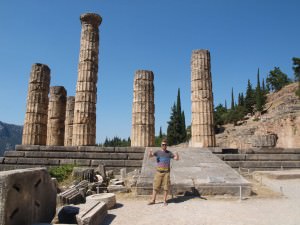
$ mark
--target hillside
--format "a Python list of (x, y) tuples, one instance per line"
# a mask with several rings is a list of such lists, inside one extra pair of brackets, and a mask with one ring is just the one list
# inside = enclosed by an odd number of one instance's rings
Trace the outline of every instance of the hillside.
[(233, 126), (232, 124), (224, 126), (224, 132), (216, 135), (217, 145), (221, 147), (238, 148), (242, 150), (250, 148), (271, 147), (284, 148), (300, 148), (300, 99), (295, 94), (295, 92), (298, 87), (298, 83), (293, 83), (286, 86), (279, 91), (268, 95), (267, 98), (267, 103), (265, 107), (265, 113), (261, 115), (255, 115), (242, 122), (240, 126)]
[(16, 144), (21, 144), (22, 138), (22, 131), (23, 127), (21, 126), (10, 124), (5, 123), (0, 121), (0, 156), (2, 156), (5, 150), (13, 150)]

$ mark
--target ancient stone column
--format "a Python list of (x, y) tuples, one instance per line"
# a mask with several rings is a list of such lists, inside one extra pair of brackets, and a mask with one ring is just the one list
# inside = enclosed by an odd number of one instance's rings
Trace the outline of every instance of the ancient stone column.
[(212, 147), (216, 145), (214, 128), (213, 109), (213, 101), (212, 84), (211, 71), (210, 58), (210, 54), (208, 50), (195, 50), (192, 52), (191, 65), (191, 89), (192, 111), (192, 119), (191, 130), (192, 134), (191, 141), (191, 147)]
[(155, 121), (154, 114), (155, 110), (154, 97), (154, 86), (153, 82), (154, 78), (154, 75), (152, 71), (142, 70), (138, 70), (135, 74), (133, 89), (134, 89), (133, 97), (132, 116), (131, 144), (131, 146), (138, 146), (143, 147), (154, 146), (155, 142)]
[(47, 124), (48, 102), (48, 97), (50, 81), (50, 70), (48, 66), (43, 64), (36, 63), (32, 65), (29, 83), (27, 99), (27, 104), (24, 125), (23, 129), (22, 142), (23, 145), (45, 145), (47, 136)]
[(67, 93), (64, 87), (62, 86), (52, 86), (54, 87), (50, 87), (50, 93), (48, 109), (48, 113), (47, 134), (47, 145), (54, 146), (63, 146), (64, 144), (64, 138), (65, 128), (64, 121), (65, 123), (66, 105), (66, 99)]
[(98, 68), (99, 37), (99, 26), (101, 23), (102, 19), (98, 14), (88, 13), (80, 16), (82, 27), (81, 33), (80, 50), (78, 72), (78, 78), (76, 88), (73, 129), (72, 145), (76, 146), (80, 145), (84, 146), (89, 145), (95, 145), (96, 141), (96, 112), (97, 90)]
[(65, 126), (65, 133), (64, 142), (64, 146), (72, 146), (72, 142), (73, 128), (74, 110), (75, 101), (75, 97), (73, 96), (69, 96), (67, 99), (66, 109)]

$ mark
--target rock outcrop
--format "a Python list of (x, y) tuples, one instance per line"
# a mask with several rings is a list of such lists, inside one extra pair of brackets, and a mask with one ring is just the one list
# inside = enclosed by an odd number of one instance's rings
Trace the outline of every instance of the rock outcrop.
[(261, 115), (256, 115), (243, 122), (241, 126), (226, 125), (223, 133), (216, 135), (217, 141), (217, 145), (221, 147), (245, 149), (252, 148), (270, 147), (283, 148), (300, 148), (300, 99), (295, 94), (295, 92), (298, 87), (298, 83), (293, 83), (286, 86), (277, 92), (269, 94), (267, 97), (267, 103), (265, 107), (265, 112)]

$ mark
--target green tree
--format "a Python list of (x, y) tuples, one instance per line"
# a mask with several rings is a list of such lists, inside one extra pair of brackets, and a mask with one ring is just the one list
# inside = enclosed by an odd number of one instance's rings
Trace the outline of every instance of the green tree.
[(261, 88), (260, 83), (260, 77), (259, 70), (258, 68), (257, 77), (257, 84), (255, 92), (256, 106), (256, 110), (260, 112), (264, 110), (263, 109), (265, 104), (265, 97), (264, 93)]
[(270, 71), (268, 76), (266, 80), (267, 85), (271, 91), (278, 91), (283, 87), (290, 83), (291, 83), (291, 81), (286, 74), (281, 71), (279, 67), (275, 67), (273, 68), (275, 69)]
[(245, 100), (244, 98), (246, 111), (248, 113), (253, 113), (253, 109), (255, 102), (255, 93), (253, 89), (249, 79), (248, 80), (248, 81), (246, 93)]
[(298, 82), (298, 89), (296, 91), (296, 95), (299, 96), (300, 99), (300, 58), (293, 57), (292, 59), (293, 61), (293, 65), (294, 65), (293, 67), (295, 79), (296, 82)]
[(178, 89), (177, 100), (177, 104), (174, 103), (173, 107), (171, 108), (171, 112), (170, 121), (168, 121), (167, 136), (167, 138), (169, 145), (175, 145), (183, 142), (186, 141), (187, 135), (186, 133), (185, 120), (184, 112), (181, 109), (180, 90), (181, 89)]
[(231, 110), (233, 110), (235, 106), (234, 97), (233, 89), (232, 87), (231, 94)]
[(162, 132), (162, 128), (160, 126), (159, 137), (160, 138), (162, 138), (163, 137)]

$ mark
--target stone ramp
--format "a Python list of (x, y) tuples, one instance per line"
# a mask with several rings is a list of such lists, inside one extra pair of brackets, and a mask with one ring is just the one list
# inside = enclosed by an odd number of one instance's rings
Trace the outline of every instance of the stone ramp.
[[(180, 159), (179, 161), (172, 160), (171, 167), (171, 190), (172, 194), (195, 194), (199, 193), (201, 195), (221, 195), (225, 194), (234, 195), (240, 195), (240, 191), (243, 196), (249, 196), (251, 192), (251, 184), (233, 169), (215, 155), (208, 149), (202, 148), (170, 148), (168, 149), (174, 153), (178, 151)], [(140, 195), (148, 195), (152, 193), (152, 187), (156, 161), (155, 162), (155, 157), (149, 159), (148, 154), (150, 148), (146, 148), (141, 173), (137, 183), (137, 193)], [(154, 152), (160, 148), (152, 148)]]

